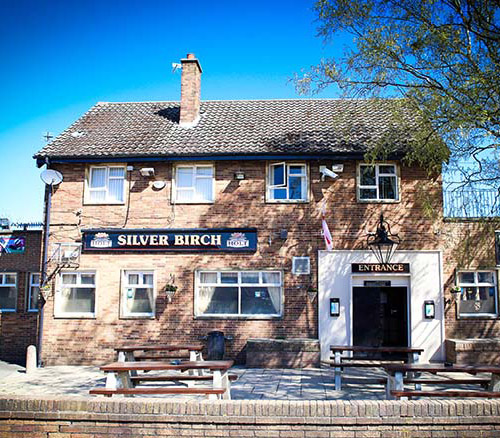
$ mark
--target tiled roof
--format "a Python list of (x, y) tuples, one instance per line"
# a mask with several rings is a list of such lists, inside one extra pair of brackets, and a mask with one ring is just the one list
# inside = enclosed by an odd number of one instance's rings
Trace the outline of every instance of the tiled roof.
[[(201, 117), (196, 126), (189, 128), (179, 126), (179, 102), (98, 103), (66, 130), (34, 156), (40, 159), (44, 157), (73, 158), (172, 156), (234, 155), (325, 154), (362, 154), (372, 145), (393, 130), (397, 101), (377, 99), (294, 99), (288, 100), (207, 101), (201, 102)], [(398, 150), (404, 147), (405, 139), (403, 134), (396, 142)], [(403, 117), (412, 123), (412, 116), (408, 115)]]

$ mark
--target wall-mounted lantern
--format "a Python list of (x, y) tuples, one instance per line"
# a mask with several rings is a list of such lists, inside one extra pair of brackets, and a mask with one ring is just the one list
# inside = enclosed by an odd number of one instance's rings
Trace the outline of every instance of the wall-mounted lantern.
[(424, 301), (424, 315), (426, 319), (434, 319), (435, 317), (435, 305), (434, 301), (430, 300), (426, 300), (428, 301)]
[(379, 222), (376, 231), (373, 233), (368, 233), (367, 244), (379, 262), (380, 263), (385, 265), (389, 263), (397, 247), (401, 242), (400, 236), (391, 233), (389, 224), (384, 220), (383, 213), (381, 213)]
[(330, 316), (333, 317), (339, 317), (340, 315), (340, 299), (338, 298), (330, 298)]
[(245, 173), (242, 171), (236, 171), (234, 174), (234, 179), (237, 180), (244, 180), (245, 178)]

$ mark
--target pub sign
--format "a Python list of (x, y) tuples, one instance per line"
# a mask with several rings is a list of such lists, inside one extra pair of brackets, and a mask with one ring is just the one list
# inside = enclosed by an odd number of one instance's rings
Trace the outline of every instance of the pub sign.
[(253, 228), (223, 228), (219, 229), (95, 229), (83, 230), (83, 252), (119, 252), (123, 251), (150, 252), (255, 252), (257, 248), (257, 230)]

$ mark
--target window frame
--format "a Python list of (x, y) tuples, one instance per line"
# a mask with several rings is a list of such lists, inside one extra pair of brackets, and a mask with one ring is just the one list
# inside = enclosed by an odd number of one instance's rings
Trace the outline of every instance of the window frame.
[[(295, 275), (311, 275), (311, 261), (309, 256), (293, 256), (292, 259), (292, 274)], [(297, 263), (303, 260), (307, 260), (307, 272), (297, 272)]]
[[(40, 284), (41, 276), (40, 272), (28, 272), (27, 275), (28, 279), (27, 284), (27, 299), (26, 308), (28, 313), (33, 312), (35, 313), (39, 311), (38, 307), (34, 308), (31, 307), (32, 288), (34, 287), (38, 287), (38, 292), (40, 295), (40, 290), (41, 282)], [(39, 276), (38, 283), (33, 283), (33, 278), (34, 274)]]
[[(194, 315), (195, 319), (282, 319), (284, 315), (284, 274), (283, 270), (277, 269), (257, 269), (246, 269), (242, 270), (234, 269), (199, 269), (195, 270), (194, 294)], [(279, 273), (280, 277), (280, 286), (274, 285), (274, 287), (280, 287), (280, 301), (279, 303), (280, 309), (279, 313), (269, 314), (241, 314), (241, 287), (252, 287), (256, 285), (273, 285), (272, 283), (243, 283), (240, 281), (242, 273), (259, 272), (259, 280), (262, 273)], [(217, 283), (204, 283), (203, 286), (210, 285), (217, 286), (224, 285), (238, 287), (238, 309), (239, 313), (200, 313), (198, 310), (200, 280), (202, 273), (217, 273)], [(238, 273), (238, 283), (221, 283), (220, 279), (222, 273)]]
[[(126, 201), (126, 191), (127, 193), (126, 185), (128, 178), (127, 166), (124, 164), (99, 164), (86, 167), (85, 184), (84, 205), (125, 205)], [(106, 170), (105, 186), (106, 194), (105, 200), (101, 201), (93, 200), (91, 198), (91, 192), (98, 191), (90, 187), (92, 172), (93, 169), (99, 169), (105, 168)], [(122, 179), (118, 177), (110, 177), (109, 174), (111, 168), (119, 168), (124, 171), (123, 182), (123, 201), (113, 200), (109, 198), (109, 179)]]
[[(59, 273), (57, 281), (57, 286), (54, 298), (54, 318), (83, 319), (96, 319), (98, 312), (98, 295), (97, 293), (98, 287), (97, 270), (91, 270), (80, 271), (72, 270), (66, 270)], [(81, 282), (74, 285), (87, 287), (90, 285), (82, 284), (81, 281), (81, 275), (94, 275), (94, 282), (93, 286), (94, 290), (94, 312), (63, 312), (60, 308), (60, 302), (63, 286), (62, 279), (64, 274), (76, 274)]]
[[(493, 285), (495, 292), (494, 296), (495, 300), (495, 313), (460, 313), (460, 305), (462, 300), (460, 295), (456, 303), (456, 313), (457, 319), (468, 318), (497, 318), (498, 316), (499, 310), (498, 270), (494, 268), (476, 268), (472, 269), (460, 269), (456, 271), (455, 284), (460, 287), (490, 287)], [(478, 272), (488, 272), (493, 274), (494, 283), (482, 283), (478, 281)], [(460, 274), (465, 272), (474, 273), (474, 283), (470, 283), (460, 282)]]
[[(294, 204), (299, 203), (310, 203), (310, 172), (308, 162), (293, 162), (281, 161), (279, 162), (268, 162), (266, 170), (266, 203), (290, 203)], [(304, 191), (305, 199), (289, 199), (289, 187), (288, 180), (290, 176), (289, 169), (292, 166), (300, 166), (304, 167), (304, 173), (299, 175), (290, 175), (293, 176), (300, 176), (305, 178), (305, 187)], [(272, 184), (272, 169), (283, 164), (286, 172), (283, 184)], [(272, 189), (280, 189), (278, 188), (287, 189), (287, 199), (274, 199), (272, 193)]]
[[(215, 194), (216, 172), (215, 163), (211, 162), (205, 163), (196, 163), (185, 162), (179, 163), (173, 165), (172, 176), (172, 188), (171, 199), (173, 204), (211, 204), (215, 203)], [(194, 169), (191, 180), (192, 186), (188, 188), (183, 188), (180, 190), (185, 190), (192, 189), (195, 195), (196, 179), (196, 168), (212, 168), (212, 187), (211, 200), (204, 200), (194, 199), (190, 201), (188, 200), (178, 200), (177, 173), (178, 169), (183, 167), (185, 168), (190, 167)], [(203, 176), (199, 179), (209, 179), (209, 176)]]
[[(372, 164), (368, 164), (365, 162), (360, 162), (357, 164), (356, 187), (356, 192), (357, 202), (362, 203), (397, 203), (401, 201), (400, 178), (400, 166), (395, 162), (381, 162)], [(379, 179), (380, 176), (394, 176), (396, 179), (396, 199), (380, 198)], [(361, 175), (362, 177), (361, 169), (363, 166), (370, 167), (375, 167), (375, 185), (361, 185)], [(361, 189), (375, 189), (377, 197), (372, 199), (361, 198)], [(379, 168), (381, 166), (394, 166), (395, 170), (395, 174), (380, 173)]]
[[(122, 269), (121, 272), (120, 303), (120, 318), (125, 319), (154, 319), (156, 315), (156, 305), (157, 295), (156, 278), (156, 274), (155, 270), (151, 269)], [(126, 310), (126, 299), (125, 294), (126, 288), (132, 286), (139, 287), (145, 284), (129, 285), (127, 279), (129, 274), (137, 274), (143, 276), (146, 274), (153, 274), (153, 292), (152, 313), (143, 313), (139, 312), (133, 313), (128, 313)]]
[[(6, 286), (10, 287), (15, 286), (15, 307), (13, 308), (1, 308), (0, 306), (0, 314), (3, 313), (13, 313), (17, 312), (18, 303), (17, 303), (19, 295), (18, 296), (19, 292), (18, 286), (19, 282), (19, 277), (17, 272), (7, 271), (9, 272), (0, 272), (0, 277), (2, 277), (2, 281), (0, 284), (0, 288)], [(15, 283), (10, 283), (6, 284), (5, 282), (5, 278), (7, 275), (11, 275), (15, 276)]]

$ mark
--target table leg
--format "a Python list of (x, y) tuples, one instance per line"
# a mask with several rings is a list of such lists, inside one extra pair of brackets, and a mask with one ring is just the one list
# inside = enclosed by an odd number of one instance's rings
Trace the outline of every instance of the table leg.
[(394, 376), (388, 374), (387, 378), (386, 389), (386, 397), (388, 400), (395, 399), (395, 397), (391, 394), (391, 390), (394, 390), (401, 391), (404, 389), (403, 380), (403, 372), (399, 371), (395, 371)]
[(488, 391), (499, 392), (500, 392), (500, 374), (493, 374), (492, 372), (491, 380), (488, 387)]
[[(222, 374), (221, 370), (213, 370), (213, 388), (216, 389), (224, 388), (226, 390), (222, 396), (223, 399), (231, 399), (230, 390), (230, 384), (228, 372), (227, 370)], [(220, 397), (215, 394), (209, 394), (209, 400), (216, 400)]]
[[(124, 371), (122, 372), (108, 372), (106, 376), (106, 388), (108, 389), (131, 388), (133, 388), (133, 385), (131, 381), (129, 371)], [(132, 395), (125, 395), (129, 397)]]
[[(414, 353), (410, 353), (408, 359), (408, 363), (412, 364), (413, 363), (417, 363), (419, 362), (420, 354), (416, 352), (412, 352)], [(421, 376), (421, 373), (415, 372), (411, 372), (413, 373), (408, 373), (408, 376), (412, 378), (417, 378)], [(423, 388), (422, 387), (420, 383), (415, 383), (415, 390), (419, 391)]]
[(335, 367), (334, 371), (335, 381), (335, 390), (341, 390), (342, 372), (342, 368), (340, 367), (341, 363), (341, 352), (339, 351), (335, 351), (334, 355)]

